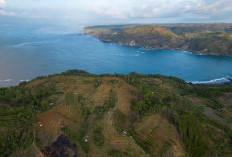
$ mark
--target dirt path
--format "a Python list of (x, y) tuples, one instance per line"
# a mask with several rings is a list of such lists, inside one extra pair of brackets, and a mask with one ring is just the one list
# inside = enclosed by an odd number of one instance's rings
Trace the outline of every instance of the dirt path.
[[(32, 144), (38, 153), (38, 156), (41, 157), (46, 157), (44, 155), (39, 148), (35, 145), (34, 141), (33, 140), (33, 144)], [(34, 140), (35, 138), (35, 131), (34, 129), (33, 134)]]
[(38, 147), (36, 146), (34, 142), (33, 141), (33, 145), (37, 152), (38, 152), (38, 156), (41, 157), (45, 157)]

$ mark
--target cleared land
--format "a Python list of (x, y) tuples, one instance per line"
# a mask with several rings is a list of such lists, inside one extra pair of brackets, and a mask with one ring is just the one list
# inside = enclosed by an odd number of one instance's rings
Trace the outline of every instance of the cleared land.
[(2, 154), (16, 156), (54, 156), (56, 155), (101, 157), (104, 156), (165, 156), (170, 157), (193, 156), (232, 156), (232, 121), (231, 117), (232, 113), (232, 89), (231, 85), (196, 85), (188, 84), (178, 78), (155, 75), (142, 75), (134, 73), (127, 75), (93, 75), (83, 71), (73, 70), (62, 74), (46, 77), (38, 78), (28, 83), (24, 83), (16, 87), (0, 89), (0, 141)]

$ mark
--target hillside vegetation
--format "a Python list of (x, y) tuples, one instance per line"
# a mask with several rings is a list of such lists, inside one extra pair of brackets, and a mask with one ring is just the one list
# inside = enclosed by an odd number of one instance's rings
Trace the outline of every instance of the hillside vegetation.
[(166, 24), (162, 25), (142, 25), (134, 26), (136, 25), (120, 26), (104, 26), (86, 27), (84, 30), (86, 33), (94, 36), (105, 42), (111, 42), (123, 45), (145, 47), (145, 48), (179, 49), (194, 52), (192, 53), (203, 54), (226, 55), (232, 55), (232, 24)]
[(0, 156), (83, 156), (95, 157), (104, 156), (122, 157), (127, 156), (145, 157), (150, 156), (181, 157), (185, 156), (196, 157), (232, 156), (232, 87), (230, 84), (220, 85), (197, 85), (189, 84), (175, 77), (167, 77), (159, 75), (146, 75), (134, 73), (127, 75), (98, 75), (90, 74), (84, 71), (76, 70), (72, 70), (61, 74), (45, 77), (37, 78), (27, 83), (21, 83), (18, 87), (4, 88), (0, 88)]
[(135, 27), (129, 28), (124, 29), (124, 32), (130, 34), (151, 34), (160, 35), (168, 37), (177, 38), (178, 36), (169, 30), (164, 28), (165, 27), (157, 26), (139, 26)]

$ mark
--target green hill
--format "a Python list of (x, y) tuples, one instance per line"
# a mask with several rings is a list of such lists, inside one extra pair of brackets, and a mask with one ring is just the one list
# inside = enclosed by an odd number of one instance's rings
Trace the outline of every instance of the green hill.
[(137, 26), (135, 27), (125, 28), (124, 31), (125, 33), (132, 34), (139, 34), (137, 35), (141, 34), (139, 35), (146, 34), (151, 34), (163, 36), (175, 38), (178, 38), (178, 35), (175, 34), (169, 30), (163, 27), (159, 26)]
[(148, 48), (165, 49), (179, 49), (193, 52), (199, 54), (227, 55), (232, 55), (232, 24), (165, 24), (163, 25), (136, 25), (122, 26), (106, 26), (86, 27), (85, 29), (86, 33), (94, 36), (105, 42), (111, 42), (123, 45), (132, 46), (136, 46)]
[(167, 77), (159, 75), (145, 75), (134, 73), (127, 75), (96, 75), (90, 74), (84, 71), (72, 70), (64, 73), (47, 77), (43, 77), (37, 78), (27, 83), (23, 83), (16, 87), (6, 88), (0, 88), (0, 156), (117, 156), (189, 156), (193, 157), (210, 156), (232, 156), (232, 86), (228, 84), (226, 85), (197, 85), (189, 84), (175, 77)]

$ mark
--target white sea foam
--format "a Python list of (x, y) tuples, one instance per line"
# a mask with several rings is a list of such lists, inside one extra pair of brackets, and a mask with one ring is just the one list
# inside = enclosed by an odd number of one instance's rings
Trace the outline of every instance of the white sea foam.
[(180, 52), (190, 54), (194, 54), (192, 52), (188, 51), (181, 51), (180, 49)]
[(220, 78), (207, 81), (194, 81), (190, 83), (197, 84), (218, 84), (231, 82), (231, 77), (227, 76), (227, 77)]
[(10, 46), (15, 48), (22, 47), (28, 45), (36, 44), (40, 44), (53, 43), (58, 41), (60, 40), (52, 40), (48, 41), (44, 41), (32, 42), (27, 42), (14, 45)]
[(11, 79), (7, 79), (3, 80), (0, 80), (0, 82), (10, 82), (14, 80)]
[(29, 80), (20, 80), (20, 82), (29, 82)]

